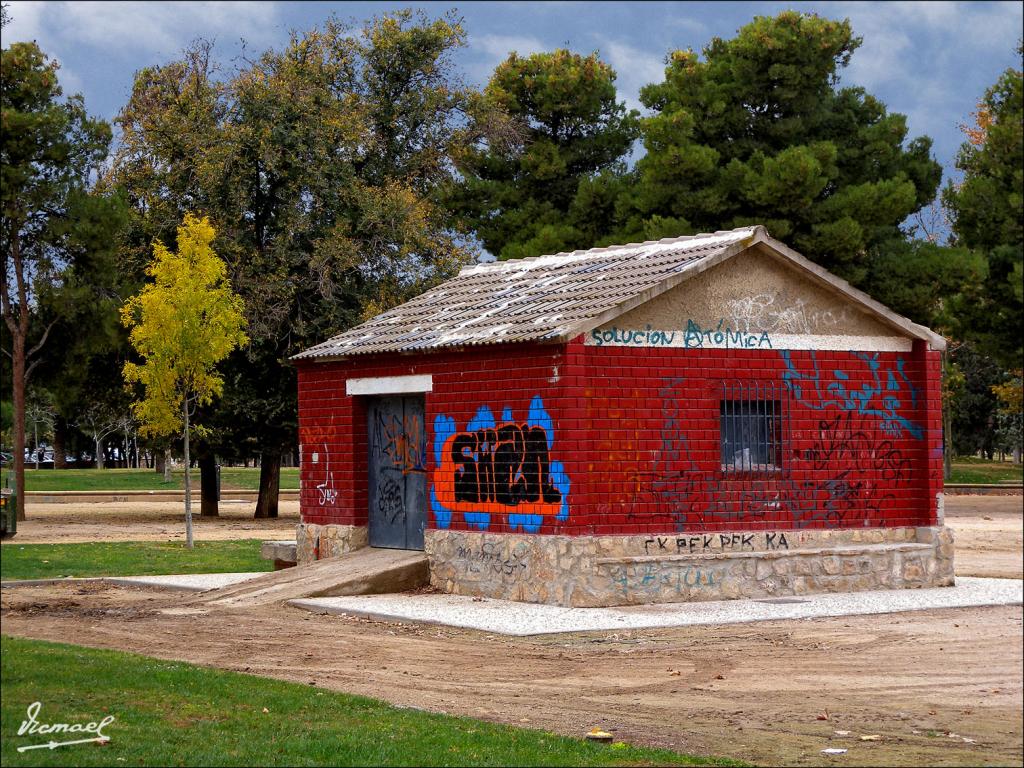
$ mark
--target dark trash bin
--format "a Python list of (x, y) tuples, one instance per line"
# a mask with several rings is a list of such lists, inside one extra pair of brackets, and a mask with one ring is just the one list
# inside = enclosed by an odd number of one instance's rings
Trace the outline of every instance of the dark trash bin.
[(12, 537), (16, 534), (17, 524), (17, 493), (9, 488), (0, 489), (0, 537), (5, 538)]

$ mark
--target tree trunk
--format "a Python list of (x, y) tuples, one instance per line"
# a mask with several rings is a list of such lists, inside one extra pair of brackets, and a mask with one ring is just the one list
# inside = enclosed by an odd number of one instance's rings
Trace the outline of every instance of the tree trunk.
[(96, 438), (94, 439), (95, 445), (95, 460), (97, 469), (104, 469), (104, 459), (102, 439)]
[(171, 474), (171, 468), (172, 464), (171, 459), (171, 450), (169, 446), (163, 450), (163, 464), (162, 466), (163, 482), (170, 483), (172, 479)]
[(165, 470), (166, 460), (166, 455), (164, 451), (156, 449), (152, 450), (154, 468), (156, 473), (163, 475)]
[(260, 459), (260, 470), (259, 493), (254, 518), (278, 518), (279, 487), (281, 460), (281, 453), (262, 451)]
[(53, 439), (54, 469), (66, 469), (66, 435), (67, 425), (65, 419), (59, 415), (54, 418)]
[(16, 499), (17, 507), (17, 520), (21, 521), (25, 520), (25, 496), (24, 492), (25, 464), (24, 460), (25, 446), (25, 338), (24, 333), (12, 334), (12, 377), (13, 381), (12, 392), (14, 423), (13, 445), (14, 483), (17, 493)]
[(186, 548), (193, 549), (193, 532), (191, 498), (189, 440), (189, 424), (188, 401), (187, 395), (183, 400), (183, 408), (184, 430), (183, 434), (184, 444), (184, 488), (186, 535)]
[(201, 517), (215, 517), (219, 515), (218, 503), (217, 472), (216, 458), (213, 452), (205, 450), (198, 457), (201, 479)]
[(952, 418), (949, 407), (945, 407), (943, 416), (944, 428), (943, 467), (944, 482), (950, 482), (952, 474), (952, 457), (953, 447)]
[[(5, 223), (10, 225), (10, 256), (12, 270), (8, 266), (8, 253), (4, 253), (0, 275), (0, 306), (4, 322), (11, 336), (13, 427), (13, 470), (16, 492), (16, 520), (25, 520), (24, 471), (25, 433), (26, 341), (29, 325), (29, 311), (24, 260), (21, 255), (19, 232), (23, 221), (12, 219), (9, 223), (6, 219), (8, 213), (5, 209)], [(7, 276), (12, 273), (15, 279), (17, 307), (13, 306)]]

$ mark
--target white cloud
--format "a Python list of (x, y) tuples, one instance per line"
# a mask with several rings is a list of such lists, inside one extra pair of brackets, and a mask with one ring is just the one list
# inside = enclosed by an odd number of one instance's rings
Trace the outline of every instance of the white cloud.
[(55, 53), (66, 47), (90, 47), (109, 54), (142, 53), (172, 55), (196, 37), (242, 39), (261, 44), (271, 40), (278, 13), (273, 3), (253, 2), (224, 2), (212, 0), (202, 2), (12, 2), (10, 11), (14, 19), (9, 31), (18, 39), (37, 39), (42, 47)]
[(42, 18), (46, 9), (46, 4), (37, 2), (12, 2), (8, 4), (11, 22), (2, 35), (6, 38), (21, 41), (38, 40), (42, 31)]
[(601, 55), (617, 72), (617, 88), (619, 96), (630, 109), (644, 110), (639, 100), (640, 89), (646, 84), (661, 82), (664, 78), (665, 65), (662, 55), (615, 40), (605, 39), (601, 47)]
[(469, 43), (470, 52), (476, 55), (468, 67), (470, 78), (481, 84), (486, 83), (490, 78), (496, 66), (503, 61), (514, 51), (522, 57), (552, 49), (536, 37), (521, 35), (482, 34), (471, 37)]
[(906, 2), (872, 3), (854, 2), (830, 5), (829, 16), (836, 18), (849, 17), (855, 33), (863, 38), (863, 45), (854, 53), (850, 65), (842, 74), (843, 84), (862, 86), (885, 101), (890, 110), (907, 114), (909, 136), (931, 135), (935, 140), (934, 153), (947, 165), (951, 162), (961, 137), (954, 126), (966, 120), (976, 101), (999, 73), (993, 62), (1011, 61), (1024, 17), (1024, 5), (1017, 2), (974, 3), (942, 2)]
[[(873, 3), (854, 2), (837, 4), (831, 14), (836, 17), (849, 16), (856, 34), (864, 38), (864, 43), (854, 56), (844, 78), (871, 89), (887, 81), (901, 81), (915, 89), (919, 83), (942, 72), (956, 58), (962, 60), (966, 54), (976, 53), (979, 58), (987, 58), (992, 50), (1011, 51), (1019, 37), (1024, 13), (1024, 6), (1017, 2), (975, 3), (941, 2), (903, 2)], [(935, 52), (927, 71), (922, 71), (919, 57), (910, 55), (912, 46), (921, 46), (927, 41), (927, 50)]]
[(546, 46), (538, 38), (530, 36), (491, 34), (483, 34), (471, 39), (470, 44), (471, 48), (484, 54), (496, 64), (508, 57), (510, 53), (514, 51), (521, 56), (526, 56), (547, 50)]
[(73, 70), (62, 64), (58, 74), (58, 81), (62, 89), (63, 93), (67, 96), (83, 92), (85, 84), (82, 78)]
[(706, 24), (698, 20), (683, 16), (673, 16), (668, 17), (668, 26), (698, 35), (709, 37), (709, 30)]

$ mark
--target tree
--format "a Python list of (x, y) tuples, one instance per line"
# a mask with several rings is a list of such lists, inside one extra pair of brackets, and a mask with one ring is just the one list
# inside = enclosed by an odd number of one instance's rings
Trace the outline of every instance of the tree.
[(1024, 387), (1022, 387), (1022, 370), (1012, 371), (1006, 383), (991, 387), (999, 403), (997, 411), (997, 438), (1002, 449), (1011, 451), (1015, 463), (1021, 463), (1022, 442), (1024, 444)]
[(999, 401), (993, 388), (1004, 381), (1004, 373), (992, 358), (979, 353), (975, 345), (969, 342), (962, 342), (953, 346), (949, 354), (956, 390), (952, 393), (950, 418), (952, 429), (952, 455), (969, 455), (980, 452), (991, 460), (996, 449), (996, 435)]
[(930, 157), (931, 140), (924, 136), (907, 142), (906, 116), (887, 112), (885, 105), (860, 88), (838, 88), (838, 76), (862, 41), (853, 35), (849, 21), (836, 21), (787, 10), (774, 17), (758, 17), (729, 40), (715, 38), (703, 50), (703, 61), (694, 51), (675, 51), (668, 56), (664, 82), (643, 87), (640, 100), (655, 113), (641, 122), (647, 154), (636, 163), (637, 180), (618, 203), (620, 238), (641, 239), (731, 228), (757, 222), (816, 262), (857, 284), (864, 280), (872, 252), (891, 240), (903, 240), (900, 223), (934, 199), (942, 168)]
[(964, 296), (976, 294), (988, 273), (985, 261), (979, 254), (963, 247), (949, 246), (921, 239), (898, 240), (894, 238), (875, 253), (866, 266), (866, 275), (861, 285), (871, 296), (902, 315), (949, 336), (960, 337), (964, 307)]
[[(88, 118), (80, 94), (61, 100), (62, 91), (57, 80), (58, 63), (49, 61), (34, 43), (15, 43), (0, 52), (0, 106), (2, 110), (2, 137), (0, 147), (2, 220), (0, 236), (3, 264), (0, 273), (0, 308), (10, 339), (13, 411), (14, 474), (17, 488), (24, 488), (25, 389), (56, 319), (52, 314), (45, 325), (39, 321), (47, 307), (58, 314), (62, 303), (59, 295), (76, 262), (97, 249), (107, 247), (120, 220), (117, 199), (88, 193), (90, 178), (107, 155), (112, 130), (105, 122)], [(19, 519), (24, 517), (24, 495), (19, 492)]]
[(103, 469), (105, 456), (104, 443), (105, 439), (118, 431), (120, 416), (109, 404), (97, 398), (81, 412), (75, 425), (80, 430), (92, 439), (96, 469)]
[(52, 436), (54, 421), (54, 411), (47, 393), (34, 390), (27, 398), (25, 412), (26, 422), (30, 422), (33, 427), (33, 448), (35, 468), (39, 469), (39, 463), (42, 459), (40, 448), (39, 429), (41, 424), (43, 428), (43, 436), (45, 440), (48, 433)]
[(499, 134), (499, 141), (484, 142), (456, 158), (463, 178), (452, 194), (449, 202), (462, 213), (487, 250), (502, 259), (524, 257), (593, 245), (592, 217), (601, 215), (592, 205), (579, 205), (581, 186), (600, 174), (616, 177), (625, 172), (623, 160), (639, 135), (636, 111), (628, 111), (616, 97), (615, 72), (595, 54), (585, 56), (560, 48), (552, 53), (539, 53), (523, 58), (513, 53), (496, 68), (484, 92), (488, 101), (511, 117), (521, 130)]
[(257, 516), (276, 514), (280, 456), (295, 444), (297, 433), (296, 374), (287, 357), (419, 292), (454, 273), (473, 254), (455, 229), (455, 219), (436, 201), (438, 189), (452, 180), (454, 148), (471, 141), (480, 122), (469, 117), (481, 108), (477, 94), (461, 85), (452, 73), (451, 52), (464, 42), (463, 28), (449, 17), (428, 21), (407, 11), (373, 20), (356, 32), (334, 21), (292, 38), (282, 51), (269, 50), (223, 78), (214, 71), (208, 45), (195, 44), (180, 61), (138, 73), (130, 100), (117, 119), (124, 136), (106, 182), (125, 189), (135, 211), (135, 226), (125, 244), (126, 261), (137, 260), (144, 243), (188, 207), (201, 206), (217, 230), (216, 250), (227, 261), (233, 288), (244, 298), (251, 344), (225, 361), (226, 390), (215, 411), (206, 413), (211, 445), (231, 455), (240, 442), (261, 454), (261, 476)]
[(191, 425), (190, 418), (196, 407), (209, 403), (222, 391), (223, 380), (214, 367), (235, 348), (248, 342), (244, 329), (243, 301), (229, 287), (225, 263), (211, 249), (214, 232), (207, 219), (187, 214), (177, 236), (177, 252), (172, 252), (158, 241), (153, 247), (154, 259), (146, 273), (154, 280), (125, 304), (122, 314), (132, 345), (143, 359), (142, 364), (126, 363), (123, 371), (127, 382), (142, 385), (145, 395), (133, 408), (143, 432), (165, 436), (180, 431), (184, 442), (186, 545), (193, 546), (192, 529), (189, 444), (191, 431), (200, 427)]
[(965, 175), (960, 185), (949, 183), (942, 197), (951, 212), (956, 243), (984, 255), (988, 273), (983, 285), (963, 302), (963, 336), (974, 341), (981, 352), (992, 356), (1006, 369), (1019, 369), (1024, 363), (1021, 340), (1024, 305), (1024, 84), (1024, 72), (1011, 68), (987, 91), (978, 108), (975, 127), (963, 127), (968, 140), (962, 145), (957, 158), (957, 166)]

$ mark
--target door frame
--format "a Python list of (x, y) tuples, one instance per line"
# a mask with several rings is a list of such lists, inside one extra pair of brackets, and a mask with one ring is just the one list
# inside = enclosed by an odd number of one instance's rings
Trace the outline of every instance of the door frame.
[[(373, 438), (370, 425), (371, 417), (374, 412), (373, 403), (376, 398), (397, 397), (418, 397), (422, 404), (423, 426), (423, 438), (426, 443), (428, 403), (427, 394), (433, 390), (433, 380), (430, 374), (380, 377), (354, 378), (346, 380), (346, 394), (363, 401), (360, 410), (364, 413), (363, 426), (366, 430), (367, 444), (365, 456), (366, 463), (365, 476), (367, 480), (366, 505), (367, 534), (370, 539), (373, 514), (371, 507), (373, 481), (372, 474), (374, 465), (371, 455), (373, 451)], [(424, 491), (422, 499), (422, 522), (424, 533), (429, 522), (428, 498), (429, 490), (429, 471), (424, 471)], [(429, 461), (430, 450), (425, 450), (425, 459)], [(408, 542), (408, 531), (406, 531), (406, 542)]]

